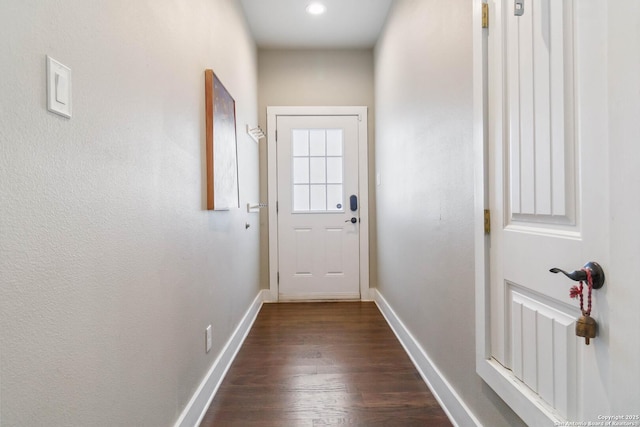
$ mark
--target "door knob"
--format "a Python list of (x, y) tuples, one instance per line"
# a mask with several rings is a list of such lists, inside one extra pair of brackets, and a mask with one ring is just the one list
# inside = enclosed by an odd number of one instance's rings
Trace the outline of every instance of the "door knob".
[(351, 219), (345, 220), (345, 222), (350, 222), (354, 224), (358, 222), (356, 221), (358, 221), (356, 217), (352, 217)]
[(549, 271), (553, 273), (562, 273), (566, 276), (572, 280), (577, 281), (587, 281), (587, 274), (585, 270), (590, 270), (592, 278), (593, 284), (593, 289), (600, 289), (604, 285), (605, 277), (604, 272), (602, 268), (598, 263), (594, 262), (589, 262), (584, 265), (583, 269), (574, 271), (569, 273), (559, 268), (551, 268)]

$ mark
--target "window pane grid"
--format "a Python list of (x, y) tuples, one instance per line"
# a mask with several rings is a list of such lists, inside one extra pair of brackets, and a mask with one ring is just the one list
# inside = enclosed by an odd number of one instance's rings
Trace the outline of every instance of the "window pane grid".
[(341, 129), (294, 129), (292, 133), (292, 178), (293, 212), (344, 212), (343, 193), (343, 145)]

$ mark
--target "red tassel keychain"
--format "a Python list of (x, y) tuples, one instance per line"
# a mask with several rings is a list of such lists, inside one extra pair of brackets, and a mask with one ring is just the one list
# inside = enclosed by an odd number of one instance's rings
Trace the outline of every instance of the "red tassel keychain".
[(573, 298), (579, 297), (580, 301), (580, 308), (582, 315), (576, 323), (576, 335), (580, 337), (584, 337), (586, 346), (590, 344), (590, 339), (596, 336), (597, 323), (590, 315), (592, 307), (592, 297), (593, 281), (591, 271), (590, 269), (583, 269), (587, 276), (587, 285), (588, 289), (587, 296), (588, 301), (587, 304), (587, 310), (584, 309), (583, 292), (584, 285), (582, 280), (579, 282), (579, 286), (573, 286), (570, 290), (570, 297)]

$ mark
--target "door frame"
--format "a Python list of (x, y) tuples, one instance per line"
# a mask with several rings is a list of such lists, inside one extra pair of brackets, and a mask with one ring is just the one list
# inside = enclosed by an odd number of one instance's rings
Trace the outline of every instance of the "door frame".
[(278, 221), (276, 208), (278, 199), (276, 130), (277, 116), (358, 116), (358, 187), (360, 223), (359, 238), (359, 276), (360, 296), (361, 300), (370, 300), (369, 275), (369, 216), (368, 137), (368, 108), (364, 106), (268, 106), (267, 111), (267, 171), (268, 193), (268, 205), (269, 275), (269, 301), (279, 301), (278, 272), (279, 259), (278, 242)]
[[(494, 390), (502, 383), (499, 378), (499, 372), (491, 358), (489, 248), (490, 244), (490, 237), (484, 231), (484, 211), (489, 208), (488, 173), (488, 39), (488, 30), (482, 28), (482, 9), (487, 0), (473, 0), (472, 25), (473, 103), (474, 195), (474, 253), (475, 275), (475, 322), (476, 352), (476, 372)], [(504, 401), (512, 408), (517, 402)], [(513, 396), (520, 395), (519, 391), (513, 390)]]

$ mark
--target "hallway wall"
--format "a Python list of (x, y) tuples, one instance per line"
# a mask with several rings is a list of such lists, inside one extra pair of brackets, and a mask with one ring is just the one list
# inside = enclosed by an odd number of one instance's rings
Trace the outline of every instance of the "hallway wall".
[[(368, 106), (369, 169), (373, 171), (375, 146), (374, 129), (374, 84), (373, 51), (369, 49), (260, 49), (258, 53), (259, 108), (260, 126), (267, 132), (266, 106)], [(374, 261), (377, 248), (375, 234), (375, 195), (373, 189), (374, 177), (370, 172), (369, 185), (370, 255), (371, 259), (370, 286), (375, 287), (376, 273)], [(268, 248), (268, 212), (264, 208), (261, 212), (261, 283), (264, 288), (268, 288), (269, 259)], [(267, 175), (267, 149), (263, 139), (260, 146), (261, 200), (266, 201), (268, 188)]]
[(463, 0), (443, 2), (431, 0), (397, 0), (390, 13), (386, 28), (375, 50), (376, 153), (376, 173), (380, 175), (380, 184), (377, 188), (378, 232), (378, 289), (442, 374), (482, 424), (494, 426), (522, 426), (520, 419), (483, 382), (475, 372), (475, 326), (473, 212), (474, 203), (472, 122), (473, 118), (472, 69), (471, 3)]
[[(259, 290), (259, 217), (241, 208), (225, 212), (206, 212), (204, 133), (204, 68), (213, 68), (237, 102), (240, 205), (258, 200), (258, 147), (244, 132), (245, 124), (257, 124), (257, 52), (238, 2), (225, 0), (157, 0), (153, 2), (58, 0), (3, 0), (0, 15), (0, 94), (0, 298), (0, 426), (64, 425), (69, 426), (167, 426), (175, 422)], [(73, 116), (70, 120), (46, 111), (45, 60), (46, 53), (72, 68)], [(213, 349), (205, 354), (205, 326), (213, 324)]]

